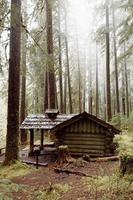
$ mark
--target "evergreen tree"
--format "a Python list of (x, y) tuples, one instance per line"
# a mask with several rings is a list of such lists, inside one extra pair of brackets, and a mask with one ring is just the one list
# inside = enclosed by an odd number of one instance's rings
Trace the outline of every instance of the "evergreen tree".
[(8, 104), (7, 123), (7, 132), (6, 145), (5, 164), (8, 164), (18, 159), (18, 150), (19, 130), (19, 103), (20, 75), (20, 49), (21, 29), (21, 0), (12, 0), (11, 3), (11, 17), (10, 36), (10, 52), (9, 67), (9, 71), (8, 100)]

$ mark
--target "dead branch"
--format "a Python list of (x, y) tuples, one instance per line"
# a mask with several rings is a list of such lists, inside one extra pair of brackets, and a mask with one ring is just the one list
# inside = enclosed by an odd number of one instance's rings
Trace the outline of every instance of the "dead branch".
[(57, 173), (61, 173), (74, 174), (79, 176), (83, 176), (87, 177), (96, 178), (95, 176), (92, 176), (80, 171), (76, 171), (68, 169), (62, 168), (54, 168), (54, 171)]
[(119, 160), (119, 156), (111, 156), (113, 157), (109, 157), (95, 158), (90, 158), (90, 161), (93, 162), (101, 162), (114, 161), (118, 161)]

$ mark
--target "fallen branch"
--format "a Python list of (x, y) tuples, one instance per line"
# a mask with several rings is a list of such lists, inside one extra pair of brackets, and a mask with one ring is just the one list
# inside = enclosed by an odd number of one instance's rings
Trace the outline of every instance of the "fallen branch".
[(95, 158), (90, 158), (90, 161), (93, 162), (101, 162), (114, 161), (118, 161), (120, 157), (118, 156), (111, 156), (113, 157), (109, 157)]
[(76, 171), (68, 169), (60, 168), (54, 168), (54, 171), (57, 173), (62, 173), (73, 174), (81, 176), (89, 177), (93, 178), (97, 178), (94, 176), (92, 176), (80, 171)]

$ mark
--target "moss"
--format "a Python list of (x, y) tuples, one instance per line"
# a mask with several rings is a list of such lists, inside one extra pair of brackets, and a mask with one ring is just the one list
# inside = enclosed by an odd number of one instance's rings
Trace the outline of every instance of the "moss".
[(51, 188), (52, 189), (48, 188), (49, 189), (44, 188), (40, 189), (36, 191), (35, 191), (33, 196), (35, 196), (31, 199), (38, 200), (45, 200), (43, 199), (52, 200), (57, 200), (61, 199), (61, 195), (69, 191), (70, 190), (70, 186), (67, 184), (61, 185), (63, 184), (54, 184), (56, 185), (51, 186), (53, 185), (50, 186)]
[(133, 158), (133, 134), (127, 132), (123, 132), (122, 135), (119, 135), (115, 137), (115, 142), (119, 143), (118, 144), (118, 148), (117, 149), (119, 153), (119, 154), (121, 157), (125, 157), (125, 156), (129, 158)]
[(133, 172), (133, 134), (128, 132), (123, 132), (122, 135), (116, 136), (115, 138), (115, 142), (119, 143), (118, 144), (117, 152), (118, 150), (120, 157), (120, 169), (121, 175), (125, 175), (125, 173), (129, 173), (132, 174)]
[(28, 173), (34, 169), (29, 166), (19, 161), (16, 162), (16, 163), (9, 166), (1, 166), (0, 169), (0, 178), (11, 178), (13, 177), (26, 175)]
[(1, 179), (0, 182), (0, 200), (12, 200), (13, 198), (13, 193), (16, 193), (20, 191), (23, 191), (25, 187), (23, 185), (19, 185), (12, 182), (11, 180), (7, 179)]
[(119, 174), (115, 174), (111, 176), (98, 176), (96, 179), (92, 178), (84, 178), (84, 182), (85, 184), (88, 188), (89, 193), (91, 193), (93, 197), (96, 196), (98, 196), (98, 193), (102, 194), (102, 199), (100, 196), (100, 200), (108, 200), (112, 199), (123, 200), (121, 199), (125, 200), (128, 199), (129, 196), (132, 195), (133, 189), (133, 184), (132, 186), (131, 180), (133, 180), (133, 175), (132, 177), (126, 176), (124, 178), (120, 178)]

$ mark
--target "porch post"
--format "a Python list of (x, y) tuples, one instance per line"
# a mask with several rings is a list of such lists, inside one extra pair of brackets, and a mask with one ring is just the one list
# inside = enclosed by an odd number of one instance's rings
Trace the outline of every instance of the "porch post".
[(43, 146), (44, 136), (44, 131), (45, 130), (41, 129), (41, 150), (43, 150)]
[(34, 141), (34, 130), (32, 129), (30, 129), (30, 150), (29, 155), (32, 156), (33, 155)]

